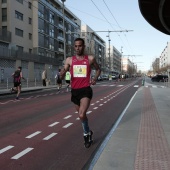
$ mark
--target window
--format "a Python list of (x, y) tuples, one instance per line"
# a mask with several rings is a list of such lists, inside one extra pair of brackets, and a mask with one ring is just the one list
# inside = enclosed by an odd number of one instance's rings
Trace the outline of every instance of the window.
[(32, 24), (32, 18), (28, 18), (28, 23), (31, 24)]
[(38, 16), (44, 18), (44, 6), (43, 5), (39, 3), (38, 6)]
[(17, 46), (18, 50), (18, 53), (23, 53), (23, 49), (25, 49), (21, 46)]
[(29, 33), (29, 40), (32, 40), (32, 35), (33, 34)]
[(53, 25), (54, 23), (54, 14), (50, 12), (49, 19), (49, 20)]
[(2, 29), (5, 33), (7, 30), (7, 26), (2, 26)]
[(15, 35), (17, 35), (21, 37), (23, 37), (23, 30), (21, 30), (17, 28), (15, 28)]
[(23, 0), (15, 0), (17, 1), (22, 4), (23, 4)]
[(32, 49), (29, 49), (29, 54), (32, 54)]
[(49, 28), (49, 33), (50, 37), (54, 37), (54, 26), (50, 25)]
[(2, 21), (7, 21), (7, 8), (2, 8)]
[(32, 8), (32, 3), (30, 2), (28, 2), (28, 8), (32, 9), (30, 8)]
[(2, 3), (7, 3), (7, 0), (2, 0)]
[(15, 11), (15, 18), (16, 18), (23, 21), (23, 14), (17, 11)]

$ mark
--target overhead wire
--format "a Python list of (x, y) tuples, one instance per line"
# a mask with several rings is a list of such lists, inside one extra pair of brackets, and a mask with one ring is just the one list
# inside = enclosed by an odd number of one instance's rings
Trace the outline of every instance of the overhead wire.
[[(118, 22), (109, 8), (106, 2), (104, 1), (106, 0), (103, 0), (104, 3), (111, 15), (117, 24), (120, 29), (122, 29)], [(126, 34), (123, 35), (125, 36), (127, 43), (128, 41), (128, 44), (132, 51), (133, 51), (129, 42), (127, 38)], [(126, 46), (124, 47), (128, 48)], [(128, 50), (129, 49), (127, 49), (127, 50)]]

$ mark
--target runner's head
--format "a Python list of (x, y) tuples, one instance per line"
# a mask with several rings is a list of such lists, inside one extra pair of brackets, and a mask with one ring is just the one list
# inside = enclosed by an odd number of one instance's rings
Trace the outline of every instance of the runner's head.
[(19, 65), (18, 70), (20, 70), (21, 72), (22, 68), (21, 65), (20, 67)]
[(74, 48), (76, 52), (77, 55), (79, 56), (84, 55), (85, 44), (84, 39), (80, 38), (76, 38), (74, 42)]

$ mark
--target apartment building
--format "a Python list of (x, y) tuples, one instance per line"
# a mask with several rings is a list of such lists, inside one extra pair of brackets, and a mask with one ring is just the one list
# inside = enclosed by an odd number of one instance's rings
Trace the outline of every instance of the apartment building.
[(64, 49), (65, 51), (66, 57), (72, 55), (74, 52), (73, 46), (74, 42), (74, 39), (80, 36), (79, 34), (72, 34), (72, 32), (80, 32), (81, 26), (81, 20), (77, 17), (58, 0), (1, 0), (0, 5), (0, 48), (4, 50), (10, 50), (10, 54), (8, 54), (5, 58), (6, 52), (5, 55), (1, 55), (1, 64), (0, 66), (4, 73), (5, 78), (10, 76), (11, 71), (16, 69), (17, 66), (21, 65), (25, 76), (31, 79), (35, 78), (40, 79), (42, 70), (46, 67), (49, 77), (53, 77), (57, 69), (62, 66), (64, 58)]
[(86, 48), (86, 53), (93, 55), (100, 66), (102, 71), (103, 74), (105, 71), (106, 60), (105, 55), (106, 47), (105, 47), (106, 45), (104, 40), (93, 30), (87, 25), (82, 25), (81, 28), (81, 37), (85, 40)]
[(121, 65), (122, 68), (121, 69), (123, 74), (126, 74), (130, 77), (134, 76), (136, 74), (137, 70), (137, 65), (136, 65), (127, 57), (122, 57), (121, 64), (122, 62), (122, 67)]
[(164, 70), (164, 74), (168, 74), (166, 75), (170, 76), (170, 42), (167, 42), (167, 44), (163, 51), (162, 52), (159, 58), (160, 64), (160, 69)]
[[(110, 48), (109, 45), (107, 45), (106, 52), (107, 69), (113, 74), (120, 74), (121, 72), (121, 55), (122, 55), (115, 47), (110, 45)], [(110, 70), (109, 68), (110, 66)]]

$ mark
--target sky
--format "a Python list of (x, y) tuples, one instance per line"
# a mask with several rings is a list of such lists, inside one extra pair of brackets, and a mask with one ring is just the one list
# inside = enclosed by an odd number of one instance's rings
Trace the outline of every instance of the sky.
[[(140, 11), (139, 7), (138, 0), (66, 0), (64, 4), (69, 10), (81, 20), (83, 25), (88, 25), (92, 30), (97, 31), (114, 31), (110, 33), (110, 45), (115, 47), (121, 53), (121, 47), (124, 57), (129, 57), (130, 60), (136, 64), (137, 64), (138, 70), (146, 71), (150, 69), (153, 61), (160, 56), (165, 47), (170, 40), (170, 36), (163, 33), (159, 31), (153, 27), (145, 20)], [(108, 32), (96, 32), (108, 45)], [(129, 32), (119, 32), (123, 30), (127, 30)]]

